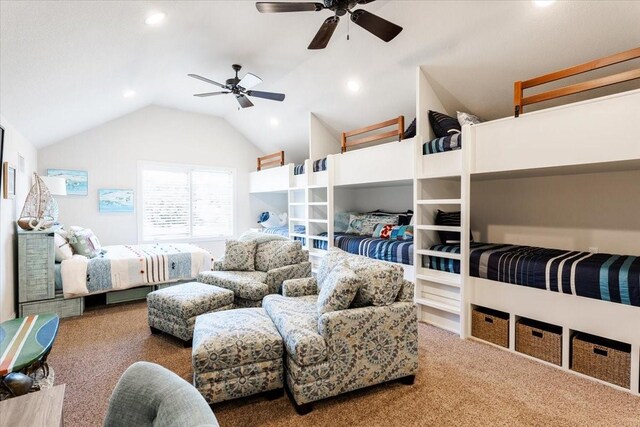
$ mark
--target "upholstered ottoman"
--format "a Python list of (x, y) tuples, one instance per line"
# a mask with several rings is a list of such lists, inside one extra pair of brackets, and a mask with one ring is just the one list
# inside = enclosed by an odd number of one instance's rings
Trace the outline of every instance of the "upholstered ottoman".
[(191, 346), (194, 326), (196, 317), (202, 314), (218, 311), (232, 309), (234, 293), (229, 290), (197, 282), (183, 284), (172, 286), (152, 292), (147, 295), (148, 315), (148, 322), (152, 333), (164, 332), (183, 340), (185, 347)]
[(269, 391), (269, 396), (274, 398), (283, 394), (283, 345), (282, 338), (263, 308), (244, 308), (201, 315), (196, 319), (193, 342), (192, 359), (195, 386), (210, 404)]

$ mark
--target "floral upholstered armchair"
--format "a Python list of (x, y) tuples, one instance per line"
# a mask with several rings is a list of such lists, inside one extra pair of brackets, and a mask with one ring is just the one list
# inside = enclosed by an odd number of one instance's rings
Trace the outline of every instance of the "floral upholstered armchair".
[(346, 253), (333, 247), (323, 260), (316, 278), (287, 280), (283, 284), (283, 295), (269, 295), (263, 299), (263, 305), (283, 338), (286, 350), (285, 367), (286, 381), (299, 413), (304, 414), (311, 410), (311, 402), (353, 390), (397, 379), (412, 385), (418, 366), (417, 306), (413, 303), (414, 284), (403, 279), (403, 272), (400, 266)]
[(300, 242), (290, 240), (281, 236), (258, 233), (246, 233), (236, 241), (226, 241), (225, 256), (221, 259), (214, 262), (213, 271), (201, 272), (197, 281), (234, 291), (234, 307), (260, 307), (263, 299), (266, 295), (280, 293), (283, 281), (290, 279), (302, 278), (311, 276), (311, 265), (307, 251), (303, 250)]

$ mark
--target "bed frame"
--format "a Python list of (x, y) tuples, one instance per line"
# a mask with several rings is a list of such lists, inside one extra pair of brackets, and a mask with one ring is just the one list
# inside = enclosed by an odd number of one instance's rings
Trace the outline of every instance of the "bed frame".
[(640, 47), (598, 59), (582, 64), (551, 73), (547, 74), (524, 81), (516, 81), (514, 84), (514, 103), (515, 117), (518, 117), (523, 111), (524, 106), (561, 97), (640, 78), (640, 68), (630, 70), (611, 75), (598, 78), (584, 82), (570, 85), (529, 96), (523, 97), (523, 90), (555, 81), (635, 59), (640, 58)]
[[(357, 145), (379, 141), (395, 137), (400, 141), (404, 138), (404, 116), (400, 116), (394, 119), (361, 128), (341, 133), (341, 152), (345, 153), (349, 147), (353, 147)], [(395, 126), (395, 130), (388, 131), (381, 133), (375, 133), (359, 139), (349, 141), (348, 138), (386, 128), (391, 126)]]
[(261, 171), (263, 168), (267, 167), (280, 166), (284, 166), (285, 162), (285, 156), (284, 151), (280, 151), (260, 157), (257, 158), (257, 171)]

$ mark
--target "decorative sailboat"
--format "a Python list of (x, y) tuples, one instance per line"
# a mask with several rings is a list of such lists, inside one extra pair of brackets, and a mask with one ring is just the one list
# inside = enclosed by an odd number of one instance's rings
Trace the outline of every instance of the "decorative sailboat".
[(17, 222), (20, 227), (25, 230), (44, 230), (49, 228), (58, 220), (58, 206), (46, 185), (37, 173), (34, 173), (34, 183), (26, 199), (23, 209)]

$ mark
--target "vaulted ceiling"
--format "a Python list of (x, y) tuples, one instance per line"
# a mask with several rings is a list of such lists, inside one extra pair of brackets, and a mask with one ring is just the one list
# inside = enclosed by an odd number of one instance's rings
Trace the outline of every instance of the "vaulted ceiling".
[[(260, 15), (251, 1), (56, 1), (0, 1), (0, 112), (39, 148), (150, 104), (155, 104), (224, 117), (264, 152), (285, 149), (291, 161), (307, 157), (308, 115), (311, 111), (336, 132), (365, 125), (403, 114), (411, 121), (415, 113), (415, 66), (423, 65), (436, 85), (478, 116), (491, 119), (511, 114), (512, 82), (639, 46), (640, 38), (640, 2), (556, 2), (542, 9), (530, 1), (498, 2), (376, 1), (365, 8), (404, 27), (404, 31), (388, 45), (343, 18), (327, 49), (309, 52), (307, 45), (329, 12)], [(233, 97), (194, 98), (192, 94), (216, 89), (211, 85), (186, 77), (187, 73), (199, 74), (220, 82), (232, 76), (231, 63), (243, 64), (243, 72), (253, 72), (265, 81), (256, 90), (283, 92), (288, 96), (283, 103), (256, 99), (254, 108), (239, 110)], [(145, 16), (156, 10), (166, 13), (166, 22), (153, 28), (144, 24)], [(350, 78), (359, 81), (361, 90), (352, 94), (345, 87)], [(123, 98), (123, 90), (136, 90), (136, 96)], [(276, 128), (270, 124), (273, 117), (281, 123)]]

